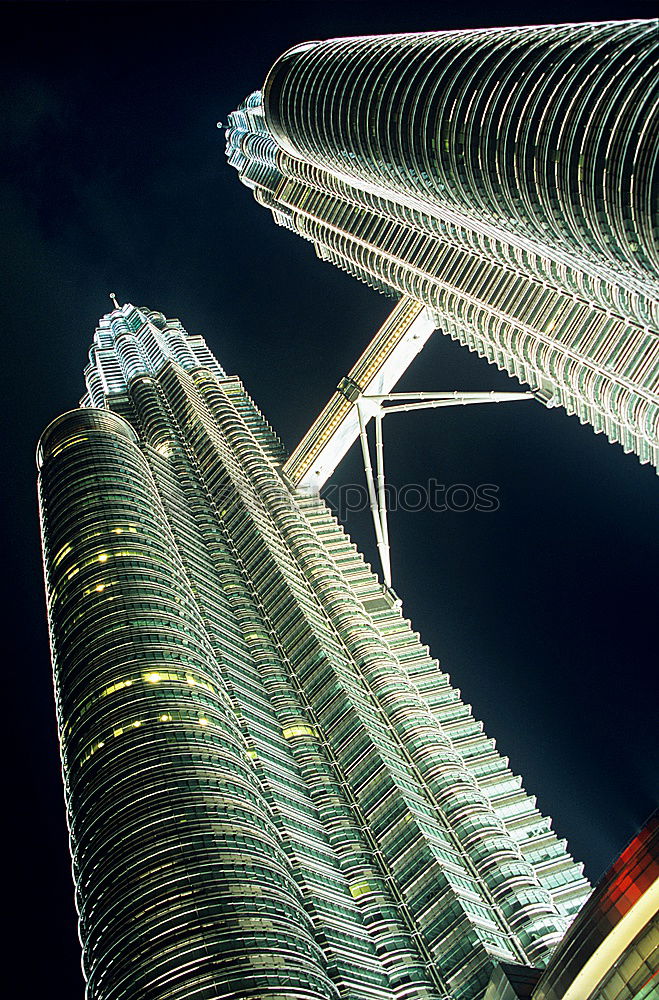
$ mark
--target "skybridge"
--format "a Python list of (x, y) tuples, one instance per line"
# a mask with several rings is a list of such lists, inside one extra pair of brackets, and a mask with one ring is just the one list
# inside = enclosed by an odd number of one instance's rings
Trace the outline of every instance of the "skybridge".
[[(427, 392), (395, 393), (391, 391), (435, 330), (436, 325), (425, 306), (415, 300), (404, 298), (398, 303), (349, 373), (342, 379), (326, 405), (283, 467), (283, 471), (294, 488), (308, 495), (317, 495), (355, 441), (360, 438), (367, 488), (384, 582), (391, 588), (391, 564), (386, 502), (382, 422), (386, 415), (421, 409), (531, 399), (534, 392)], [(375, 424), (375, 472), (373, 466), (367, 427), (372, 418)]]

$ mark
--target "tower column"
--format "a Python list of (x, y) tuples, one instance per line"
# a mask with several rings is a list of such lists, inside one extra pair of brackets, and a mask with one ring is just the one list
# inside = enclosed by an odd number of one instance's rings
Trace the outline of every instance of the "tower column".
[(66, 413), (47, 428), (39, 445), (41, 511), (59, 729), (85, 973), (94, 1000), (122, 1000), (128, 995), (147, 1000), (217, 999), (218, 993), (254, 1000), (266, 994), (284, 1000), (333, 1000), (338, 994), (323, 969), (324, 962), (253, 769), (155, 485), (132, 427), (111, 411), (88, 409)]
[(438, 816), (443, 819), (468, 866), (485, 887), (495, 911), (501, 914), (500, 928), (520, 960), (541, 960), (561, 937), (567, 925), (547, 891), (479, 787), (456, 748), (387, 647), (353, 593), (330, 560), (306, 520), (294, 506), (289, 492), (260, 456), (258, 446), (238, 420), (232, 404), (215, 382), (200, 375), (197, 385), (244, 470), (248, 471), (259, 493), (346, 648), (384, 712), (399, 745), (419, 778), (429, 791)]

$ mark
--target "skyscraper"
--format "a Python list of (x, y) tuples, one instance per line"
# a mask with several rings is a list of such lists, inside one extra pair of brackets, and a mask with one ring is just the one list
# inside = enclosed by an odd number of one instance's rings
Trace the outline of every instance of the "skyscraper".
[(125, 304), (103, 317), (93, 339), (82, 405), (51, 422), (38, 446), (40, 505), (59, 732), (85, 975), (92, 1000), (209, 1000), (213, 998), (471, 1000), (480, 996), (497, 961), (542, 965), (589, 892), (584, 876), (470, 711), (321, 500), (295, 493), (282, 472), (283, 447), (236, 377), (226, 375), (203, 341), (159, 313)]
[(442, 331), (532, 387), (544, 404), (561, 406), (647, 462), (659, 462), (659, 260), (656, 168), (659, 148), (657, 22), (635, 21), (332, 39), (298, 45), (275, 62), (263, 86), (229, 116), (228, 160), (277, 222), (313, 243), (318, 255), (384, 293), (409, 296), (426, 305)]

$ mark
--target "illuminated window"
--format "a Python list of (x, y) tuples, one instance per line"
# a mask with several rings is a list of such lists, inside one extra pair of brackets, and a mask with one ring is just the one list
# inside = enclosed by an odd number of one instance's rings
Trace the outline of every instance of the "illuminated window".
[(350, 891), (353, 898), (357, 899), (366, 894), (371, 892), (371, 888), (368, 882), (361, 882), (350, 885)]
[(315, 730), (311, 726), (304, 724), (300, 724), (288, 727), (287, 727), (282, 730), (284, 738), (287, 739), (297, 736), (310, 736), (315, 737), (316, 735)]

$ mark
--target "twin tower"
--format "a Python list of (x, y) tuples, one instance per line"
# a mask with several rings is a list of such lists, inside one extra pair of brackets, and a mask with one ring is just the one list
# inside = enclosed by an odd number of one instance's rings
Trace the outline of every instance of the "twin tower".
[[(103, 317), (94, 337), (81, 406), (52, 422), (39, 443), (39, 491), (57, 709), (87, 996), (100, 1000), (478, 1000), (498, 964), (542, 967), (589, 892), (587, 881), (472, 713), (320, 499), (296, 492), (282, 472), (284, 449), (238, 379), (225, 373), (202, 339), (160, 313), (125, 303)], [(423, 301), (441, 329), (529, 383), (543, 401), (563, 405), (648, 461), (657, 461), (657, 362), (653, 284), (658, 259), (650, 223), (651, 170), (658, 132), (648, 113), (655, 26), (639, 22), (334, 40), (300, 45), (278, 60), (264, 87), (230, 117), (229, 159), (277, 221), (313, 242), (319, 254), (383, 291)]]
[(313, 243), (318, 255), (382, 292), (423, 302), (440, 330), (529, 385), (546, 405), (562, 407), (655, 467), (659, 461), (659, 227), (657, 22), (637, 21), (338, 39), (301, 44), (279, 58), (262, 87), (229, 117), (228, 160), (277, 222)]

